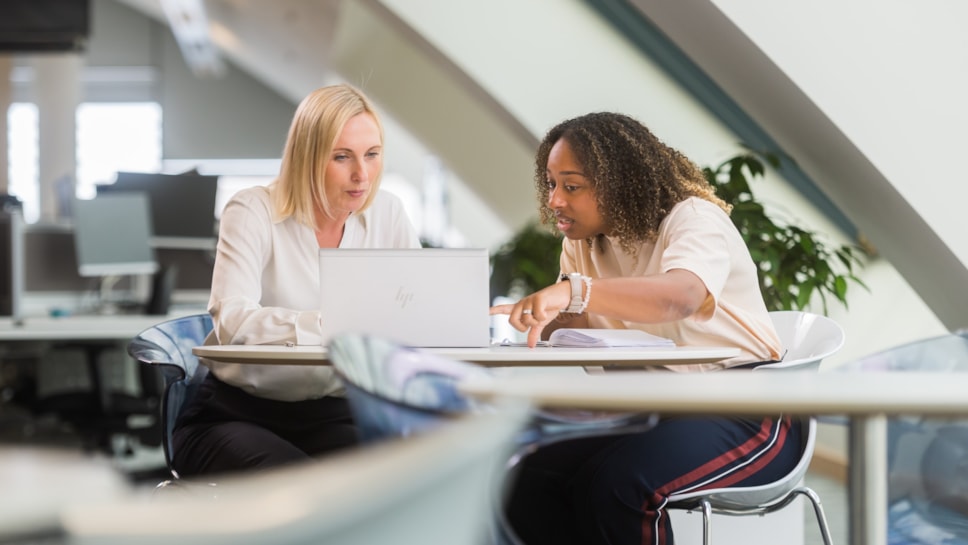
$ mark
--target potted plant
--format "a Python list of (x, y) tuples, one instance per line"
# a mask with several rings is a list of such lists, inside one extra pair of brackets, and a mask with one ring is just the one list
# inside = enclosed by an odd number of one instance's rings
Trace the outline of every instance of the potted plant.
[(825, 315), (828, 311), (828, 296), (832, 296), (846, 307), (848, 286), (851, 281), (867, 289), (854, 272), (865, 264), (862, 259), (863, 251), (859, 246), (846, 245), (834, 246), (828, 244), (819, 233), (771, 218), (751, 190), (749, 180), (765, 175), (765, 162), (777, 169), (781, 162), (778, 155), (749, 149), (724, 161), (714, 168), (704, 166), (703, 171), (707, 179), (716, 189), (718, 195), (733, 206), (730, 218), (741, 234), (757, 266), (760, 286), (768, 310), (805, 309), (816, 294), (819, 298)]
[(518, 299), (529, 293), (536, 291), (557, 281), (561, 248), (561, 238), (550, 229), (541, 225), (535, 220), (526, 225), (491, 255), (492, 270), (490, 280), (490, 297), (492, 302), (497, 296), (507, 296), (513, 299)]

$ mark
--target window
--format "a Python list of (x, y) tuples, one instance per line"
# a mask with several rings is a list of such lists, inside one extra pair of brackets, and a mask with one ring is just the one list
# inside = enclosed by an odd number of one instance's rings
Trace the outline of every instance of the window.
[[(78, 107), (76, 115), (76, 181), (75, 194), (83, 199), (95, 196), (95, 184), (111, 182), (117, 171), (156, 172), (160, 170), (162, 155), (162, 112), (159, 104), (152, 102), (128, 102), (124, 103), (84, 103)], [(9, 170), (10, 192), (23, 202), (24, 218), (28, 223), (36, 222), (40, 215), (38, 114), (36, 105), (29, 103), (13, 103), (8, 112)]]
[(96, 194), (95, 184), (112, 182), (118, 171), (147, 172), (157, 172), (161, 169), (162, 153), (162, 112), (159, 103), (86, 103), (79, 106), (76, 117), (77, 129), (77, 174), (76, 195), (81, 198), (91, 198)]
[(9, 193), (20, 199), (23, 204), (24, 219), (28, 222), (35, 222), (39, 216), (38, 159), (38, 112), (35, 104), (29, 103), (14, 103), (9, 107), (7, 120), (9, 149), (8, 166)]

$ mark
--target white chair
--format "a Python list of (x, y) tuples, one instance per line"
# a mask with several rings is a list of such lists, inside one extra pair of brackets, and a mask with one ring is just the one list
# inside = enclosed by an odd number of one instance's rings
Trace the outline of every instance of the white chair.
[[(811, 489), (800, 484), (807, 471), (814, 451), (817, 423), (815, 418), (803, 418), (801, 425), (803, 449), (799, 463), (787, 475), (775, 482), (760, 486), (713, 489), (670, 496), (667, 508), (692, 511), (697, 509), (701, 510), (703, 517), (703, 541), (705, 545), (710, 544), (710, 520), (713, 513), (729, 515), (764, 515), (784, 508), (799, 495), (806, 497), (812, 504), (824, 544), (831, 545), (829, 529), (819, 496)], [(781, 370), (818, 371), (821, 361), (840, 349), (844, 342), (844, 333), (840, 325), (828, 317), (803, 311), (773, 311), (770, 316), (786, 352), (780, 362), (757, 366), (754, 371)]]
[(237, 545), (273, 543), (283, 545), (322, 543), (329, 545), (370, 545), (379, 543), (477, 545), (485, 541), (491, 520), (491, 496), (499, 483), (513, 440), (530, 412), (522, 405), (497, 407), (492, 413), (460, 416), (411, 437), (384, 442), (303, 464), (220, 479), (218, 501), (188, 495), (129, 497), (122, 501), (75, 506), (62, 512), (61, 520), (68, 542), (80, 544)]
[[(816, 420), (808, 417), (801, 426), (803, 449), (799, 463), (784, 477), (774, 482), (758, 486), (719, 488), (687, 493), (670, 495), (666, 508), (670, 510), (701, 510), (703, 517), (703, 544), (709, 545), (711, 536), (710, 531), (710, 520), (713, 513), (738, 516), (749, 515), (764, 515), (782, 509), (792, 502), (799, 495), (803, 495), (811, 502), (817, 519), (822, 539), (825, 545), (832, 545), (829, 528), (819, 497), (813, 490), (800, 484), (808, 469), (815, 445), (816, 427)], [(775, 538), (774, 542), (784, 542), (783, 538)]]
[(841, 326), (831, 318), (825, 316), (803, 311), (774, 311), (769, 313), (779, 337), (786, 351), (784, 356), (780, 362), (762, 365), (754, 369), (758, 370), (818, 370), (822, 360), (838, 351), (844, 345), (845, 335)]

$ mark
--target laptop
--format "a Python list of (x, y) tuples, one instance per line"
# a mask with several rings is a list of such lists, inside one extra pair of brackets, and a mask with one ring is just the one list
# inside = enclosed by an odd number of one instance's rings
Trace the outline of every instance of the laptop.
[(490, 266), (487, 249), (420, 248), (416, 249), (319, 249), (320, 308), (323, 343), (327, 343), (333, 336), (345, 333), (360, 333), (383, 337), (407, 346), (461, 348), (487, 347), (490, 343), (489, 282)]

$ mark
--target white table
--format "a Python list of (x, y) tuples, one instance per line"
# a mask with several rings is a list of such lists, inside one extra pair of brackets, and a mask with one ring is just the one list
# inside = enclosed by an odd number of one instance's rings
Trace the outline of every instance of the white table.
[(810, 415), (832, 414), (849, 416), (849, 458), (850, 544), (855, 545), (885, 545), (887, 540), (887, 500), (886, 419), (888, 415), (963, 416), (968, 414), (968, 373), (888, 372), (870, 373), (748, 372), (726, 372), (700, 374), (663, 372), (550, 377), (534, 376), (512, 376), (466, 382), (460, 385), (462, 392), (479, 398), (514, 397), (529, 399), (537, 405), (547, 407), (625, 411), (634, 410), (698, 414), (764, 414), (779, 413)]
[[(643, 367), (661, 365), (690, 364), (719, 361), (739, 355), (739, 349), (727, 347), (620, 348), (575, 348), (553, 347), (492, 346), (487, 348), (426, 348), (425, 351), (450, 358), (495, 367), (530, 366), (590, 366)], [(321, 346), (245, 345), (222, 345), (218, 346), (200, 346), (193, 349), (194, 355), (215, 361), (289, 365), (328, 365), (326, 348)]]

